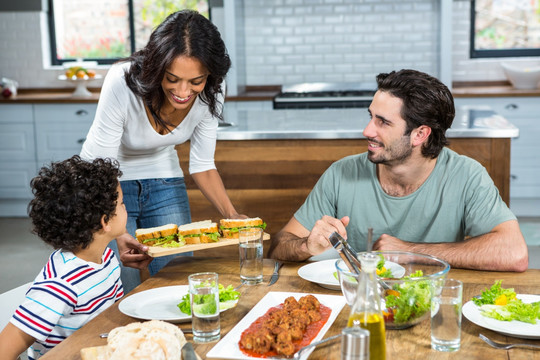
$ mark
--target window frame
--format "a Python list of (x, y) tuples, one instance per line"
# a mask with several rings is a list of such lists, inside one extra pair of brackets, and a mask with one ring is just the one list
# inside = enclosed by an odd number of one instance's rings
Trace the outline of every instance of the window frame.
[(540, 56), (540, 48), (531, 48), (509, 49), (496, 49), (488, 50), (484, 49), (480, 50), (475, 48), (475, 30), (476, 0), (471, 0), (470, 19), (470, 59), (479, 58), (492, 58), (515, 57), (521, 57)]
[[(66, 62), (72, 62), (77, 59), (58, 59), (55, 26), (53, 0), (47, 0), (48, 10), (47, 17), (48, 21), (50, 48), (50, 57), (51, 65), (62, 65)], [(135, 33), (133, 0), (128, 0), (129, 23), (130, 37), (129, 45), (130, 47), (130, 54), (134, 53), (135, 45), (135, 36), (131, 35)], [(121, 58), (84, 58), (83, 61), (96, 61), (100, 65), (109, 65), (114, 63)]]

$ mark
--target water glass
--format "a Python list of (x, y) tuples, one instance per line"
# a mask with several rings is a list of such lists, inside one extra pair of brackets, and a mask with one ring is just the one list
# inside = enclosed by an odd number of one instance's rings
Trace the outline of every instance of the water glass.
[(453, 279), (435, 281), (433, 288), (433, 294), (431, 304), (431, 348), (438, 351), (450, 352), (459, 350), (461, 337), (462, 307), (462, 299), (463, 285), (461, 281)]
[(193, 340), (198, 343), (205, 343), (219, 340), (220, 336), (220, 320), (219, 299), (218, 274), (213, 272), (205, 272), (193, 274), (188, 277), (189, 285), (191, 311), (192, 313), (192, 322)]
[(239, 230), (239, 250), (240, 272), (240, 278), (242, 283), (252, 285), (262, 282), (263, 278), (263, 230), (260, 228), (252, 228), (248, 229), (243, 229)]

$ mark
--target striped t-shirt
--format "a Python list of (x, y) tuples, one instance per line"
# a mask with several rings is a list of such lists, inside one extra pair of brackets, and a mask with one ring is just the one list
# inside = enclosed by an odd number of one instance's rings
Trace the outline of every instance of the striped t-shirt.
[(120, 269), (118, 261), (111, 248), (106, 248), (103, 254), (101, 264), (84, 261), (72, 253), (59, 250), (52, 253), (47, 263), (36, 278), (33, 284), (26, 294), (25, 300), (16, 310), (10, 322), (23, 331), (36, 339), (34, 343), (28, 350), (29, 359), (36, 359), (55, 346), (110, 306), (123, 296), (123, 288), (120, 278)]

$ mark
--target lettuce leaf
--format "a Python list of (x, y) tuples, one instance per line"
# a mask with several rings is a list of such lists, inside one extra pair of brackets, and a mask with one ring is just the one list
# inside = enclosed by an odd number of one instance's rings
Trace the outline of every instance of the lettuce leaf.
[[(240, 296), (239, 292), (234, 290), (232, 285), (225, 287), (221, 284), (218, 284), (219, 292), (219, 303), (220, 310), (224, 310), (233, 307), (236, 303)], [(182, 312), (191, 316), (190, 294), (186, 293), (182, 298), (181, 302), (177, 306)], [(195, 299), (195, 303), (204, 304), (205, 300), (209, 303), (208, 308), (200, 307), (198, 311), (208, 311), (214, 309), (212, 306), (213, 301), (213, 297), (206, 299), (202, 297), (206, 296), (210, 295), (201, 295), (203, 296)], [(213, 311), (205, 313), (213, 313)]]

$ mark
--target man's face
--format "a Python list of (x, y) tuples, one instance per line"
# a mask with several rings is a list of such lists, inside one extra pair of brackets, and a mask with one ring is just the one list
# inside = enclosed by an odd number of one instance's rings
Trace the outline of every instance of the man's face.
[(404, 135), (406, 128), (406, 121), (402, 118), (400, 114), (403, 103), (401, 99), (393, 96), (385, 92), (377, 91), (368, 110), (372, 118), (362, 133), (368, 141), (368, 159), (375, 164), (380, 164), (395, 165), (400, 164), (410, 157), (413, 148), (410, 135)]

